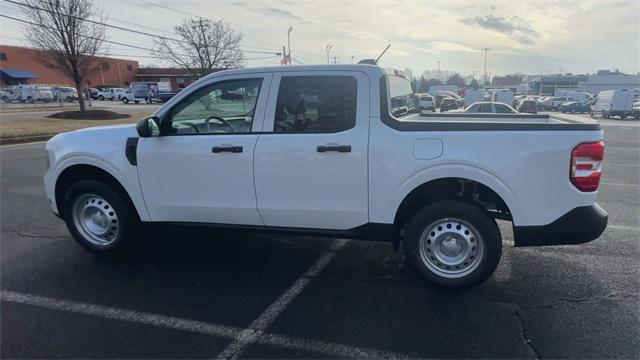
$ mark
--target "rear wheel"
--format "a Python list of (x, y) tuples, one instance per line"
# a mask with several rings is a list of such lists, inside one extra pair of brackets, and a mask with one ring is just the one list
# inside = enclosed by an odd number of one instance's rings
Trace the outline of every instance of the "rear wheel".
[(123, 96), (122, 100), (124, 104), (128, 104), (129, 102), (128, 98), (124, 97)]
[(77, 242), (84, 247), (95, 253), (110, 253), (122, 250), (129, 244), (132, 233), (138, 222), (136, 213), (124, 196), (104, 183), (93, 180), (83, 180), (75, 183), (65, 193), (63, 203), (63, 217), (69, 230)]
[(405, 249), (409, 264), (418, 275), (427, 283), (434, 286), (452, 289), (461, 289), (476, 286), (490, 277), (497, 267), (501, 256), (501, 238), (499, 230), (494, 220), (483, 210), (474, 205), (459, 200), (448, 200), (432, 204), (419, 211), (411, 220), (406, 230)]
[(104, 96), (100, 95), (98, 96), (98, 100), (103, 101), (105, 100)]

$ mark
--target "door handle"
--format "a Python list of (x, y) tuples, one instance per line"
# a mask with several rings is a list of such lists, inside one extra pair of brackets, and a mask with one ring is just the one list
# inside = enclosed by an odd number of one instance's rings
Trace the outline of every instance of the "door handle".
[(212, 153), (220, 153), (225, 152), (238, 153), (242, 153), (243, 151), (243, 147), (241, 146), (216, 146), (212, 147)]
[(317, 146), (317, 152), (323, 153), (326, 152), (338, 152), (342, 153), (351, 152), (351, 146), (349, 145), (321, 145)]

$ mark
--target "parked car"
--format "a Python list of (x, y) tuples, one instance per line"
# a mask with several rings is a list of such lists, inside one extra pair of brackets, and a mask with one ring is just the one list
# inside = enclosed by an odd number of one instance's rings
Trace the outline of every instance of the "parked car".
[(151, 97), (150, 90), (148, 85), (144, 83), (132, 83), (125, 93), (121, 95), (121, 99), (123, 103), (128, 104), (129, 102), (140, 103), (140, 102), (151, 103)]
[(471, 105), (464, 109), (464, 113), (494, 113), (513, 114), (517, 114), (518, 112), (510, 106), (506, 104), (502, 103), (492, 102), (478, 102)]
[(636, 119), (640, 119), (640, 101), (633, 103), (632, 112), (632, 116)]
[(521, 113), (526, 113), (537, 114), (537, 105), (535, 100), (532, 100), (525, 98), (521, 100), (520, 100), (517, 107), (517, 111)]
[(98, 95), (100, 91), (96, 88), (88, 88), (89, 96), (91, 99), (96, 100), (98, 99)]
[(593, 95), (590, 94), (585, 92), (566, 90), (558, 90), (555, 92), (555, 96), (569, 98), (574, 100), (572, 101), (577, 101), (586, 102), (590, 101), (593, 96)]
[(563, 104), (568, 102), (572, 102), (579, 101), (576, 99), (571, 97), (561, 96), (562, 97), (557, 97), (551, 101), (551, 102), (550, 110), (553, 110), (558, 111), (561, 104)]
[(76, 89), (71, 87), (63, 87), (57, 86), (59, 87), (54, 87), (52, 88), (53, 96), (54, 101), (64, 101), (71, 102), (78, 99), (78, 94)]
[(122, 97), (122, 96), (126, 91), (126, 89), (118, 88), (106, 88), (104, 89), (98, 93), (97, 99), (100, 100), (115, 100), (120, 101)]
[[(455, 100), (457, 104), (456, 108), (463, 107), (464, 105), (464, 98), (463, 98), (455, 92), (451, 91), (445, 91), (437, 91), (437, 95), (438, 97), (442, 96), (442, 99), (449, 98), (451, 98)], [(436, 106), (440, 107), (440, 103), (437, 102)]]
[(633, 92), (626, 89), (622, 90), (608, 90), (599, 92), (596, 102), (591, 108), (591, 116), (595, 118), (596, 114), (606, 118), (617, 116), (624, 120), (631, 113), (633, 108), (634, 96)]
[(47, 103), (53, 101), (53, 94), (51, 86), (28, 84), (22, 84), (15, 87), (17, 101), (32, 103), (37, 101), (41, 101)]
[[(174, 91), (159, 92), (152, 97), (152, 101), (162, 102), (166, 102), (172, 98), (181, 91), (182, 91), (182, 89), (178, 89), (178, 90), (174, 92)], [(415, 105), (411, 105), (414, 107), (415, 109)]]
[(17, 99), (16, 90), (13, 88), (4, 88), (0, 89), (0, 98), (3, 102), (7, 103), (18, 100)]
[[(408, 114), (395, 118), (390, 107), (396, 97), (413, 96), (409, 79), (373, 65), (318, 65), (299, 67), (233, 69), (217, 72), (202, 78), (135, 125), (106, 126), (58, 134), (46, 143), (49, 165), (43, 180), (51, 211), (63, 218), (72, 236), (88, 250), (102, 254), (122, 251), (141, 238), (148, 227), (138, 228), (140, 223), (174, 223), (309, 234), (392, 242), (403, 249), (409, 265), (426, 283), (445, 288), (466, 288), (488, 279), (498, 266), (503, 245), (496, 219), (512, 221), (515, 246), (578, 244), (597, 239), (606, 227), (608, 214), (595, 203), (604, 154), (603, 132), (600, 124), (568, 123), (550, 117), (516, 114), (494, 117), (471, 114)], [(435, 122), (420, 120), (420, 116), (432, 117)]]
[(563, 113), (588, 113), (591, 111), (591, 107), (587, 102), (577, 101), (570, 101), (572, 102), (567, 102), (560, 105), (558, 109), (560, 111)]
[(448, 97), (443, 99), (440, 105), (440, 112), (444, 112), (457, 109), (459, 108), (459, 101), (454, 98)]
[(436, 110), (433, 97), (429, 94), (424, 93), (426, 94), (415, 94), (418, 96), (419, 100), (419, 105), (420, 111), (430, 111), (435, 112)]

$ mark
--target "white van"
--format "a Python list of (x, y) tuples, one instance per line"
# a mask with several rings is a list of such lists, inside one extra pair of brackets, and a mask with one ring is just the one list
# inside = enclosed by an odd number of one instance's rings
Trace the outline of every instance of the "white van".
[(514, 94), (511, 90), (507, 89), (493, 89), (491, 93), (491, 97), (490, 101), (493, 102), (499, 102), (507, 104), (511, 106), (513, 105), (514, 101)]
[(485, 91), (483, 90), (477, 90), (467, 89), (465, 92), (464, 100), (465, 104), (465, 106), (468, 106), (474, 103), (484, 101)]
[(634, 99), (633, 92), (627, 89), (622, 90), (612, 90), (602, 91), (598, 94), (597, 99), (591, 110), (591, 116), (601, 115), (602, 117), (607, 118), (617, 116), (624, 120), (632, 112)]

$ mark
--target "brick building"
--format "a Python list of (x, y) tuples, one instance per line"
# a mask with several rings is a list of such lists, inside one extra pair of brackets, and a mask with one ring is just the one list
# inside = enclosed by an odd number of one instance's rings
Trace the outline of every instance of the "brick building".
[[(14, 85), (22, 83), (33, 83), (66, 85), (73, 86), (73, 80), (51, 68), (46, 67), (38, 62), (38, 55), (43, 52), (35, 49), (14, 46), (0, 45), (0, 86)], [(97, 57), (97, 61), (100, 65), (97, 71), (89, 76), (87, 80), (90, 87), (107, 86), (117, 86), (126, 87), (133, 81), (139, 67), (138, 61), (103, 57)]]
[(140, 82), (171, 82), (171, 89), (180, 89), (186, 87), (199, 78), (189, 73), (187, 69), (177, 68), (150, 68), (139, 68), (135, 76), (135, 81)]

